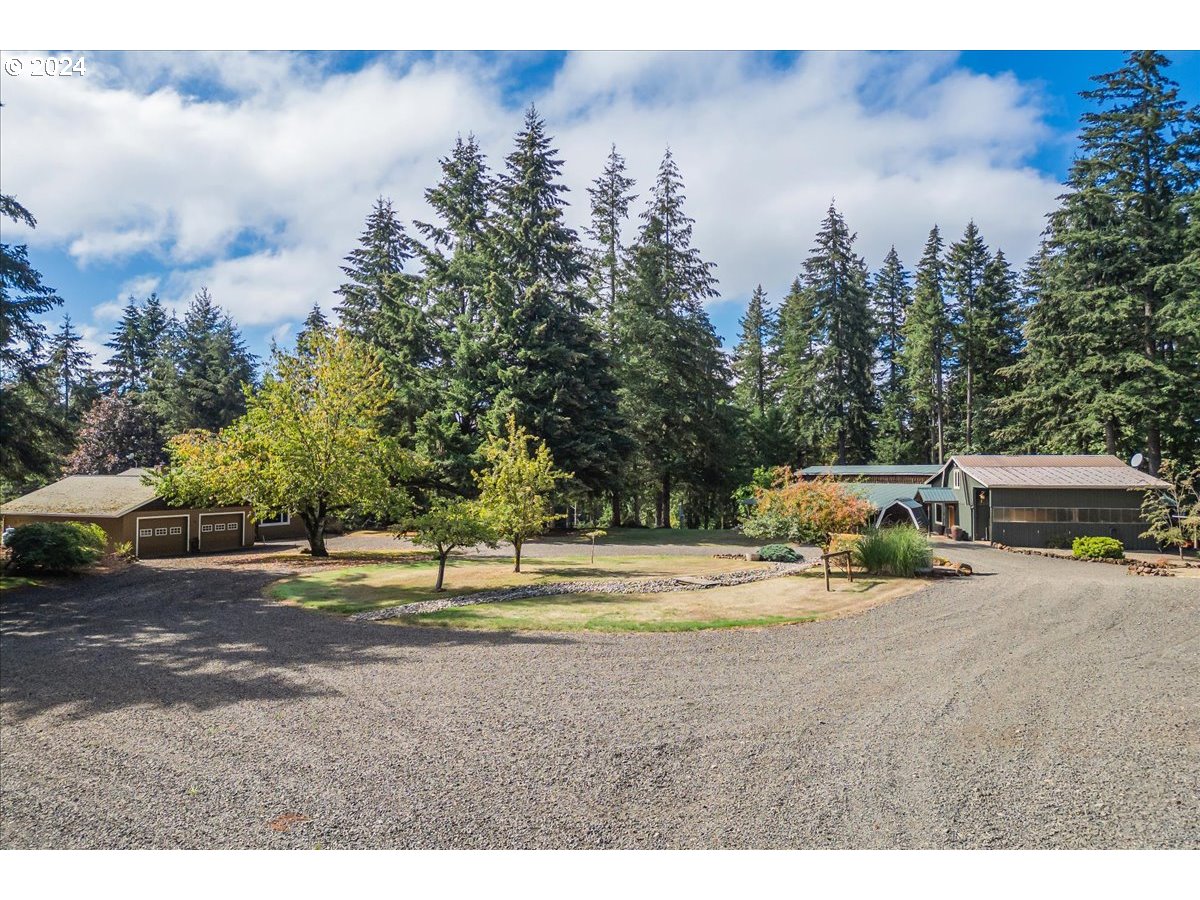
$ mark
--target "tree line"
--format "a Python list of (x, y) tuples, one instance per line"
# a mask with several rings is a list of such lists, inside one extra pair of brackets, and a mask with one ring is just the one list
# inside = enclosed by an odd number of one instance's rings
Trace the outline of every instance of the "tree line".
[[(733, 492), (763, 467), (820, 463), (937, 462), (956, 452), (1143, 452), (1154, 472), (1166, 457), (1195, 461), (1200, 447), (1200, 154), (1200, 114), (1181, 100), (1162, 54), (1131, 53), (1119, 70), (1095, 78), (1075, 160), (1037, 252), (1020, 271), (970, 223), (956, 239), (934, 226), (911, 273), (893, 248), (873, 274), (855, 248), (856, 236), (832, 203), (795, 278), (775, 304), (761, 286), (753, 292), (733, 353), (725, 354), (705, 307), (719, 293), (715, 267), (694, 245), (683, 177), (668, 150), (652, 183), (640, 191), (615, 146), (587, 191), (590, 215), (582, 235), (566, 225), (562, 161), (541, 117), (531, 107), (509, 153), (492, 167), (474, 137), (459, 138), (440, 164), (440, 179), (425, 192), (429, 220), (404, 223), (386, 198), (377, 200), (345, 265), (336, 303), (339, 327), (379, 356), (390, 385), (383, 430), (398, 446), (428, 461), (411, 486), (422, 502), (473, 495), (487, 442), (511, 421), (544, 442), (557, 467), (574, 475), (559, 487), (560, 499), (587, 519), (664, 526), (729, 525), (738, 514)], [(68, 318), (52, 337), (36, 320), (60, 301), (29, 265), (24, 247), (4, 245), (4, 464), (6, 488), (51, 478), (58, 470), (115, 469), (158, 461), (166, 438), (191, 429), (218, 430), (245, 412), (241, 383), (253, 383), (255, 366), (235, 325), (203, 290), (178, 323), (155, 297), (125, 307), (102, 372), (95, 375)], [(300, 335), (332, 330), (317, 306)], [(11, 218), (32, 217), (7, 196), (2, 211)]]

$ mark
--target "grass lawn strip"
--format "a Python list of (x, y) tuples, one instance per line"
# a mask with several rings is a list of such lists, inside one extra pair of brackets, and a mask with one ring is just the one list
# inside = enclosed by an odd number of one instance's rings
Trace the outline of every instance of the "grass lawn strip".
[(605, 581), (585, 580), (551, 582), (509, 587), (457, 596), (415, 602), (351, 615), (354, 620), (373, 621), (431, 613), (453, 608), (554, 596), (580, 594), (640, 595), (705, 590), (751, 583), (800, 573), (815, 564), (811, 562), (797, 563), (775, 563), (752, 569), (745, 569), (708, 576), (705, 583), (681, 580), (674, 576), (645, 579), (621, 579)]

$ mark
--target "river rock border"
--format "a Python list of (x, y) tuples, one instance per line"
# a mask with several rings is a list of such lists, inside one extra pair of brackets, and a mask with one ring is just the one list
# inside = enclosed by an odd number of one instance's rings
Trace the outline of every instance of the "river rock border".
[(592, 593), (611, 594), (650, 594), (701, 590), (745, 584), (781, 577), (800, 574), (816, 565), (815, 560), (797, 563), (774, 563), (767, 567), (701, 576), (667, 576), (647, 579), (595, 580), (566, 581), (489, 590), (440, 599), (412, 603), (354, 614), (349, 618), (356, 621), (380, 621), (403, 616), (427, 613), (465, 606), (570, 594)]
[[(1166, 577), (1174, 577), (1175, 573), (1171, 571), (1171, 567), (1148, 561), (1125, 558), (1095, 558), (1077, 557), (1072, 554), (1068, 554), (1030, 548), (1016, 548), (997, 542), (991, 542), (993, 548), (1012, 553), (1078, 562), (1083, 562), (1125, 566), (1130, 574)], [(1192, 564), (1184, 563), (1185, 568)]]

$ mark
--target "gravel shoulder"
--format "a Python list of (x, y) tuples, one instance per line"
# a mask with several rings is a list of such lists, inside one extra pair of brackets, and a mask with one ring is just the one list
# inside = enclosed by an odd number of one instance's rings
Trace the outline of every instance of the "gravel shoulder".
[(676, 634), (518, 634), (379, 626), (318, 615), (263, 599), (263, 587), (295, 569), (242, 556), (234, 567), (212, 558), (149, 562), (107, 577), (5, 594), (0, 613), (0, 844), (13, 847), (1200, 847), (1200, 593), (1194, 580), (1134, 578), (1120, 568), (1031, 558), (966, 546), (954, 552), (981, 575), (941, 583), (858, 616), (799, 626)]

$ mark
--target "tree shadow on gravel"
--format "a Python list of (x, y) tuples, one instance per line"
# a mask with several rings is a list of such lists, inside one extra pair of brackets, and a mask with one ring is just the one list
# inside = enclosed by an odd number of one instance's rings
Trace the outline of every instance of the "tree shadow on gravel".
[(132, 706), (187, 706), (200, 711), (245, 701), (285, 702), (340, 694), (306, 672), (309, 667), (341, 668), (402, 661), (408, 656), (448, 646), (567, 645), (575, 641), (559, 636), (404, 627), (355, 622), (265, 600), (264, 587), (287, 573), (265, 569), (135, 565), (124, 572), (6, 593), (0, 603), (0, 694), (6, 724), (52, 711), (77, 719)]

